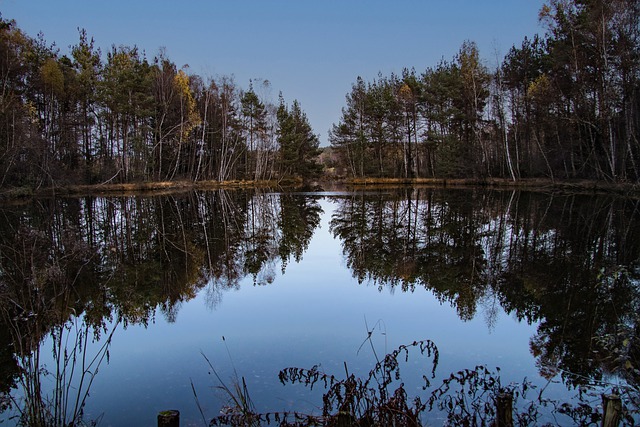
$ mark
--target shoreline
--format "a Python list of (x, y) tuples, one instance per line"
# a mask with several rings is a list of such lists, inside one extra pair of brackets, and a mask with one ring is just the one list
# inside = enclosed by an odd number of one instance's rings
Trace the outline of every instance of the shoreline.
[[(461, 188), (478, 187), (496, 189), (508, 189), (530, 191), (552, 191), (576, 193), (611, 194), (629, 197), (640, 197), (640, 184), (626, 183), (614, 183), (591, 180), (555, 180), (536, 178), (513, 180), (501, 178), (471, 179), (457, 178), (349, 178), (345, 179), (319, 179), (311, 184), (320, 187), (327, 186), (332, 187), (339, 186), (356, 189), (367, 188), (385, 188), (411, 186), (442, 188)], [(72, 185), (37, 188), (19, 187), (0, 190), (0, 201), (16, 200), (43, 197), (71, 197), (90, 196), (159, 194), (198, 190), (225, 190), (255, 188), (292, 189), (303, 187), (306, 183), (301, 180), (290, 179), (278, 181), (274, 180), (266, 181), (241, 180), (223, 181), (155, 181), (135, 183), (80, 185)]]
[(514, 181), (510, 179), (502, 178), (469, 179), (457, 178), (425, 178), (405, 179), (399, 178), (387, 179), (367, 178), (345, 179), (344, 184), (357, 188), (364, 187), (369, 188), (373, 187), (398, 186), (406, 185), (436, 187), (441, 188), (454, 188), (477, 187), (496, 189), (508, 189), (530, 191), (558, 191), (576, 193), (613, 194), (631, 197), (640, 197), (640, 184), (624, 183), (613, 183), (591, 180), (553, 180), (541, 178), (527, 178)]
[(33, 189), (26, 187), (19, 187), (8, 189), (0, 189), (0, 200), (10, 200), (36, 197), (69, 197), (92, 196), (121, 195), (159, 194), (185, 191), (254, 188), (276, 188), (282, 185), (275, 181), (258, 181), (238, 180), (219, 182), (221, 181), (190, 181), (178, 180), (176, 181), (154, 181), (134, 183), (102, 184), (64, 185), (52, 187), (45, 187)]

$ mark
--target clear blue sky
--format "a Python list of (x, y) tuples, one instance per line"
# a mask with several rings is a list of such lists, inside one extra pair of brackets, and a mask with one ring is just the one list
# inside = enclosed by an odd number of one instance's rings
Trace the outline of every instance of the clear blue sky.
[(116, 0), (104, 1), (82, 0), (0, 0), (0, 10), (4, 19), (15, 19), (19, 27), (33, 38), (41, 31), (49, 43), (55, 42), (64, 54), (78, 41), (78, 27), (84, 28), (104, 53), (112, 45), (135, 45), (144, 50), (150, 60), (164, 47), (167, 55), (179, 67), (188, 63), (191, 72), (204, 76), (234, 75), (237, 85), (247, 89), (250, 78), (268, 79), (271, 83), (274, 103), (280, 90), (287, 101), (299, 100), (322, 144), (326, 145), (328, 129), (339, 120), (345, 96), (358, 75), (370, 81), (380, 72), (386, 75), (413, 67), (419, 72), (438, 63), (441, 58), (452, 59), (465, 39), (475, 41), (487, 66), (492, 68), (513, 44), (519, 44), (524, 37), (544, 32), (536, 19), (544, 0), (295, 0), (196, 0), (179, 2), (167, 0)]

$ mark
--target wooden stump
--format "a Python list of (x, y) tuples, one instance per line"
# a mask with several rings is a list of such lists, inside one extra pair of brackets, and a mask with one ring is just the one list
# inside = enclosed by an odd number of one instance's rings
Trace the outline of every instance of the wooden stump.
[(614, 394), (602, 394), (603, 406), (603, 410), (602, 427), (616, 427), (619, 425), (621, 416), (622, 408), (622, 403), (620, 397)]
[(497, 414), (496, 421), (496, 427), (513, 427), (513, 392), (502, 392), (497, 396), (496, 403)]
[(158, 414), (157, 419), (157, 423), (158, 427), (179, 427), (179, 421), (180, 415), (179, 411), (175, 410), (169, 410), (167, 411), (163, 411)]

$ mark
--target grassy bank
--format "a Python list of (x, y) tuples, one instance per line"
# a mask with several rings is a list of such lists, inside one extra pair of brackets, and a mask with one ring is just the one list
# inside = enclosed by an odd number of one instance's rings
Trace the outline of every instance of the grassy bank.
[[(321, 181), (320, 187), (327, 186), (331, 187), (340, 186), (353, 189), (369, 188), (367, 189), (388, 188), (402, 186), (414, 186), (438, 188), (455, 188), (476, 187), (514, 189), (533, 191), (550, 191), (580, 193), (614, 194), (631, 197), (640, 197), (640, 185), (629, 183), (614, 183), (590, 180), (554, 181), (547, 179), (521, 179), (516, 181), (495, 178), (479, 179), (449, 179), (427, 178), (406, 179), (400, 178), (351, 178), (342, 180), (329, 180)], [(240, 180), (226, 181), (174, 181), (102, 184), (92, 185), (65, 185), (39, 188), (19, 187), (0, 190), (0, 201), (16, 200), (34, 197), (116, 195), (133, 195), (149, 193), (157, 194), (172, 193), (184, 191), (253, 188), (289, 189), (303, 187), (304, 182), (298, 179), (278, 180), (267, 181)]]
[(0, 190), (0, 200), (6, 200), (36, 197), (75, 196), (100, 195), (129, 195), (149, 193), (157, 194), (172, 193), (183, 191), (249, 188), (276, 188), (284, 186), (295, 186), (297, 181), (278, 182), (274, 181), (261, 181), (236, 180), (223, 182), (217, 181), (173, 181), (103, 184), (89, 185), (67, 185), (34, 189), (26, 187), (22, 187)]

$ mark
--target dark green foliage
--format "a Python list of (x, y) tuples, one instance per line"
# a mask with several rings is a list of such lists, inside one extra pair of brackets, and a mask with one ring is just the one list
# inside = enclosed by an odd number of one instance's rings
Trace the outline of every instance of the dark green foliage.
[[(624, 0), (607, 1), (552, 0), (541, 9), (540, 16), (548, 31), (544, 37), (525, 38), (520, 46), (512, 47), (497, 70), (492, 75), (480, 59), (477, 47), (473, 42), (465, 42), (453, 60), (425, 70), (419, 78), (413, 71), (404, 71), (401, 76), (380, 77), (369, 84), (358, 78), (347, 98), (340, 122), (333, 127), (329, 140), (342, 161), (339, 168), (347, 176), (415, 177), (508, 177), (512, 179), (538, 177), (570, 179), (581, 178), (616, 181), (637, 181), (640, 177), (640, 7), (636, 1)], [(391, 96), (379, 96), (383, 91)]]
[(343, 110), (341, 122), (333, 127), (330, 138), (333, 148), (339, 152), (347, 175), (359, 177), (367, 176), (412, 178), (419, 177), (477, 176), (486, 174), (477, 161), (488, 148), (482, 133), (482, 115), (488, 96), (489, 73), (480, 62), (476, 45), (469, 42), (464, 44), (454, 63), (443, 62), (438, 68), (428, 70), (422, 75), (416, 74), (415, 70), (404, 70), (401, 76), (381, 77), (367, 85), (360, 77), (347, 96), (347, 106)]
[(281, 97), (277, 113), (278, 127), (279, 161), (282, 177), (298, 177), (306, 180), (319, 177), (322, 167), (316, 160), (320, 153), (318, 137), (314, 134), (305, 114), (302, 110), (297, 100), (294, 100), (290, 108), (286, 105)]

